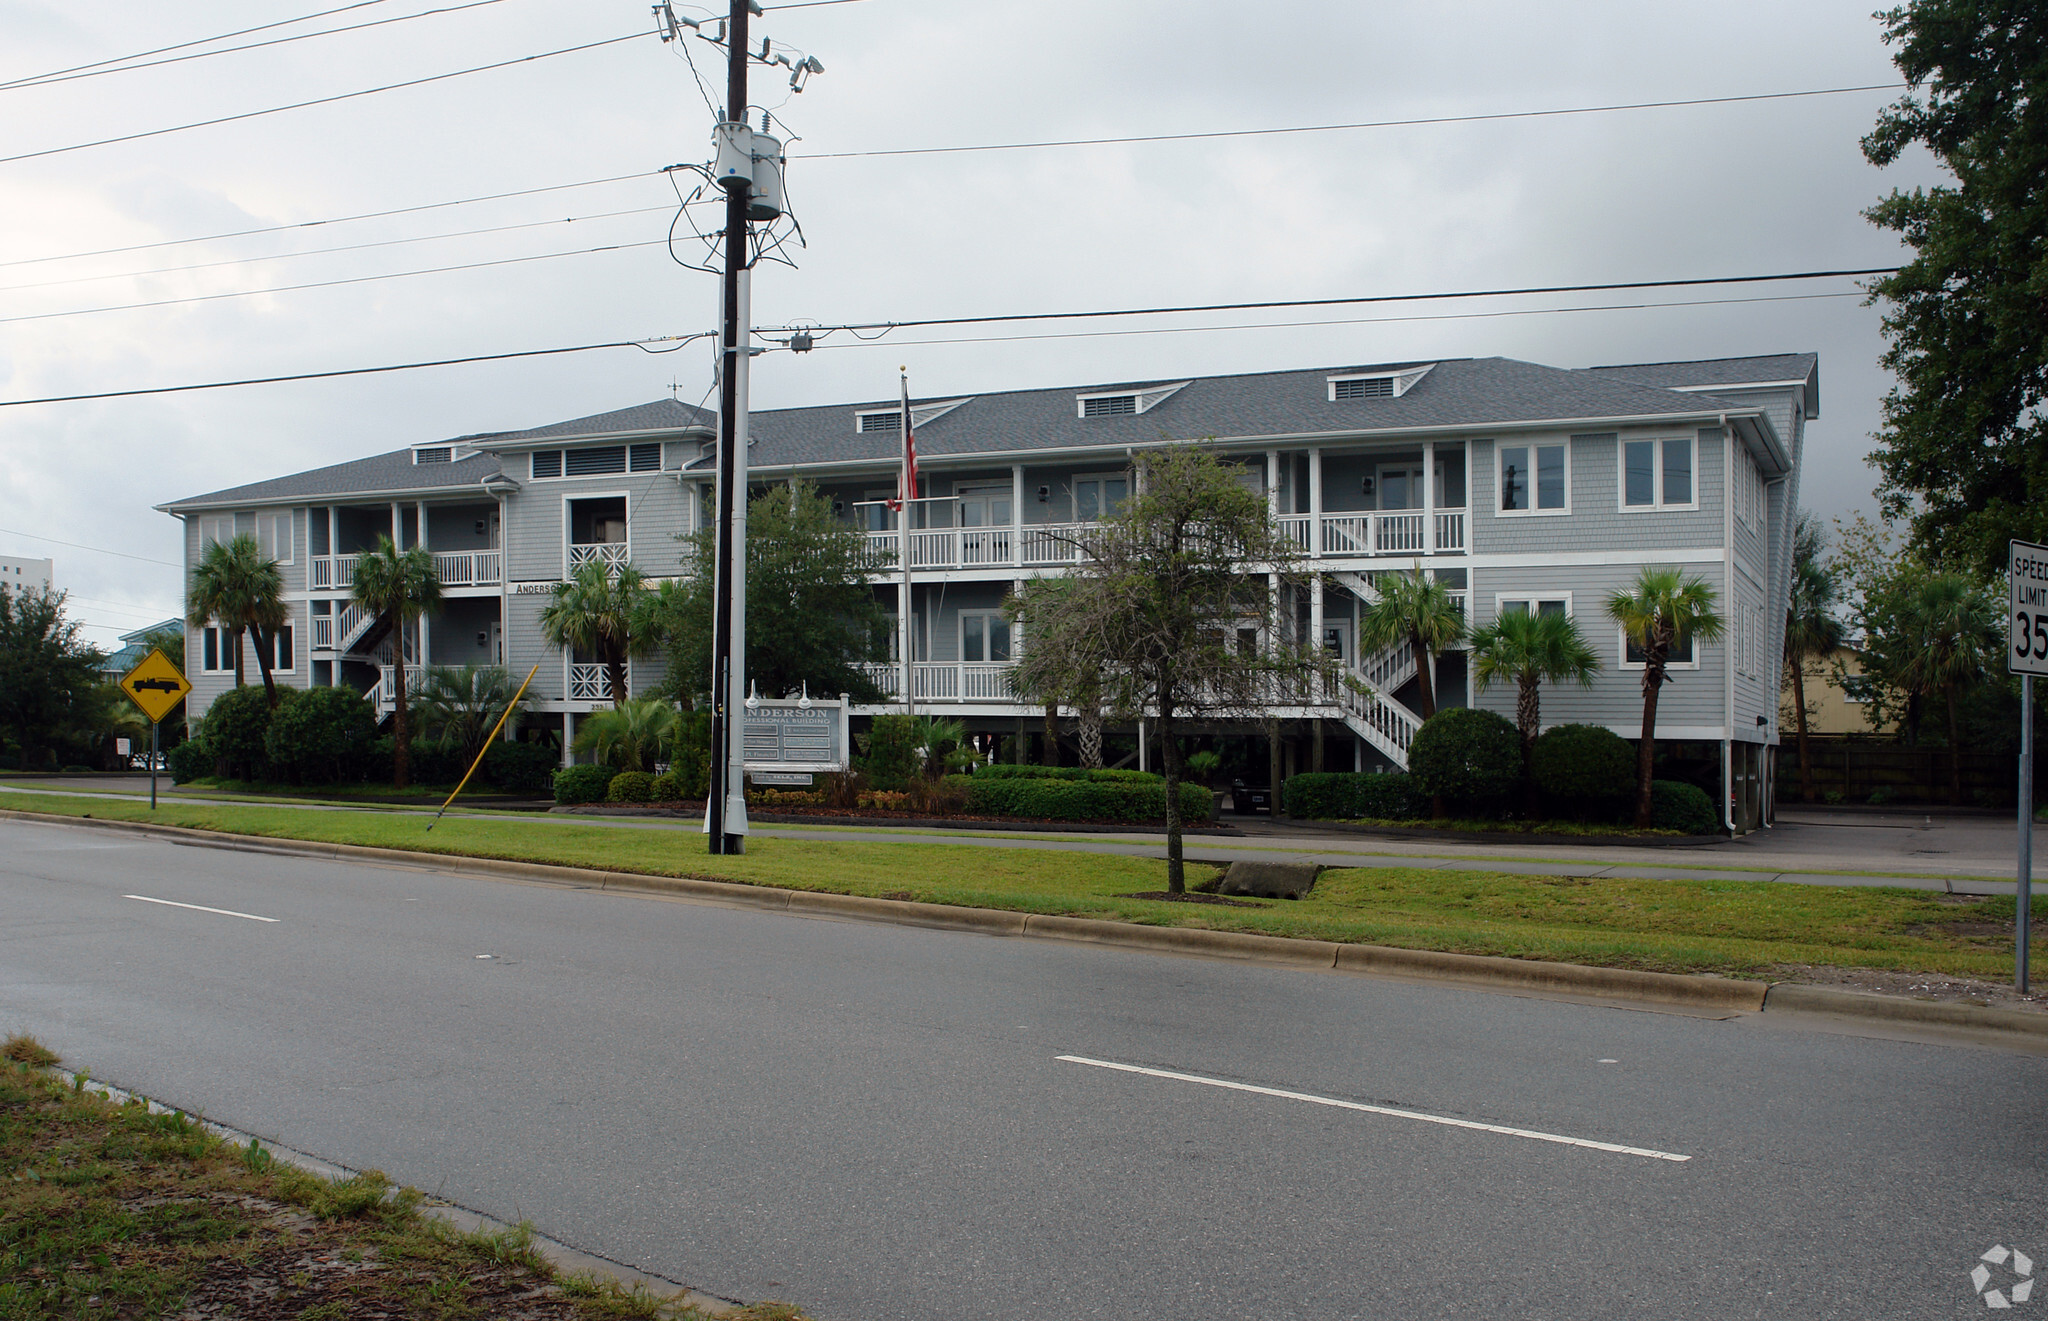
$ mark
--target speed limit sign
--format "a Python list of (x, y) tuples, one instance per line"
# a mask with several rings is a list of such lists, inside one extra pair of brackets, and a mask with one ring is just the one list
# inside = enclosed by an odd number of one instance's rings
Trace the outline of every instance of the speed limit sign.
[(2048, 546), (2012, 541), (2010, 545), (2008, 631), (2008, 670), (2015, 674), (2048, 675)]

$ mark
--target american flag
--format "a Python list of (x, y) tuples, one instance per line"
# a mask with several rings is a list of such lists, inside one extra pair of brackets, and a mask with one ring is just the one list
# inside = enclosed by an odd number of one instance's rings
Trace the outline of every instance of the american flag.
[(906, 372), (901, 377), (901, 431), (904, 449), (904, 461), (898, 500), (892, 502), (892, 507), (898, 510), (906, 509), (908, 502), (917, 498), (917, 461)]

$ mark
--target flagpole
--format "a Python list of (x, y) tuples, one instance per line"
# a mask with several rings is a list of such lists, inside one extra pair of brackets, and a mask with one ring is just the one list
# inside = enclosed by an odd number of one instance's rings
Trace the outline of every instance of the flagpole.
[(900, 486), (902, 497), (899, 513), (899, 560), (902, 576), (899, 610), (900, 640), (900, 680), (906, 715), (914, 716), (913, 657), (914, 626), (909, 525), (916, 497), (913, 446), (906, 366), (899, 367), (901, 388), (901, 414), (900, 429), (903, 440), (903, 459)]

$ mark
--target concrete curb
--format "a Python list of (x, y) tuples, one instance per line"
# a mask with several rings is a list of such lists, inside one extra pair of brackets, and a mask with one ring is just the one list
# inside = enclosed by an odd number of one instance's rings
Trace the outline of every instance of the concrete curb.
[(1327, 830), (1381, 838), (1448, 843), (1516, 844), (1531, 843), (1596, 847), (1691, 848), (1728, 843), (1726, 833), (1695, 836), (1619, 836), (1584, 835), (1538, 832), (1436, 830), (1429, 828), (1363, 825), (1350, 822), (1289, 817), (1283, 819), (1306, 830)]
[(346, 859), (601, 890), (657, 894), (728, 906), (1012, 937), (1040, 938), (1356, 974), (1447, 982), (1475, 989), (1556, 994), (1611, 1001), (1632, 1001), (1730, 1014), (1783, 1010), (2048, 1037), (2048, 1014), (1849, 992), (1829, 988), (1324, 941), (883, 899), (687, 877), (667, 877), (458, 855), (238, 835), (173, 826), (0, 809), (0, 819), (118, 830), (204, 847), (338, 860)]

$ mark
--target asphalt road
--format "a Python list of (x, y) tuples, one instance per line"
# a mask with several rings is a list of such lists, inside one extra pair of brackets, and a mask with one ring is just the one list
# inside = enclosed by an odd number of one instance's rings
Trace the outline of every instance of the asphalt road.
[(669, 900), (171, 845), (64, 827), (0, 822), (0, 1030), (30, 1030), (97, 1076), (344, 1165), (376, 1168), (456, 1202), (724, 1297), (795, 1299), (833, 1321), (889, 1318), (1940, 1317), (1982, 1313), (1968, 1271), (1997, 1242), (2047, 1263), (2048, 1059), (1969, 1045), (1865, 1039), (1767, 1015), (1719, 1021), (1083, 946), (804, 918)]

